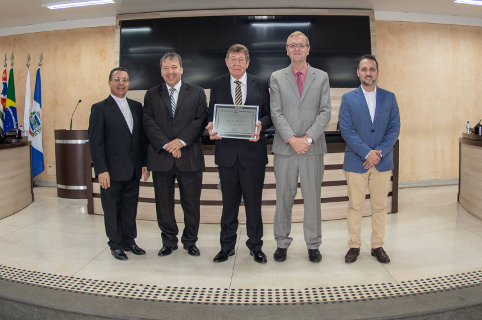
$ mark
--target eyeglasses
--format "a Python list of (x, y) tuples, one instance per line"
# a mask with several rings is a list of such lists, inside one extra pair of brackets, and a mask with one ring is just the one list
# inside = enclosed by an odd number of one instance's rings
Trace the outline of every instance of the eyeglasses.
[(124, 83), (128, 83), (131, 81), (128, 79), (121, 79), (117, 77), (113, 80), (115, 83), (122, 83), (120, 84)]
[(308, 46), (304, 44), (288, 44), (287, 47), (290, 47), (288, 48), (293, 49), (297, 47), (301, 49), (303, 49)]

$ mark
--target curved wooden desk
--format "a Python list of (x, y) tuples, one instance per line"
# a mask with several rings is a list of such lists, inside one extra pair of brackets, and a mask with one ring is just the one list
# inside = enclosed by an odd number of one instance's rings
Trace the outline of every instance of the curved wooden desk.
[(463, 137), (459, 139), (459, 183), (458, 200), (462, 207), (470, 213), (480, 219), (482, 219), (482, 143), (481, 136), (463, 133)]
[(32, 180), (31, 161), (31, 143), (27, 141), (16, 143), (0, 144), (0, 155), (1, 173), (2, 177), (0, 180), (0, 219), (20, 211), (34, 201)]

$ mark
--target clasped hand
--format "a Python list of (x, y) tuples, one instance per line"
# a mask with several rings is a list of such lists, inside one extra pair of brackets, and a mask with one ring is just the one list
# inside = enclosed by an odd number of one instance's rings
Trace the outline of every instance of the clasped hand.
[(184, 146), (180, 139), (176, 138), (167, 144), (166, 143), (165, 150), (172, 154), (174, 158), (180, 158), (181, 156), (181, 148)]
[(372, 150), (368, 155), (363, 164), (364, 169), (369, 169), (374, 167), (380, 162), (381, 158), (381, 156), (380, 156), (382, 152), (381, 150)]
[(308, 151), (311, 146), (311, 144), (307, 141), (305, 137), (299, 137), (301, 138), (296, 137), (292, 137), (289, 141), (289, 143), (293, 149), (297, 154), (304, 154)]

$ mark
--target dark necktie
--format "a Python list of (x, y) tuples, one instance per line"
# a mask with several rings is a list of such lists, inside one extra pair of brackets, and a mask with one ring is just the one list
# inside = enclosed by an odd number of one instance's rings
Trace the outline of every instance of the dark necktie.
[(175, 88), (171, 88), (169, 89), (170, 91), (170, 96), (172, 112), (173, 117), (175, 115), (176, 107), (176, 102), (174, 97), (174, 93), (176, 90)]
[(241, 81), (237, 80), (235, 81), (234, 81), (236, 85), (235, 92), (235, 105), (242, 105), (242, 98), (241, 85)]
[(296, 80), (299, 92), (300, 97), (302, 96), (303, 86), (302, 77), (301, 79), (302, 72), (297, 72), (297, 78)]

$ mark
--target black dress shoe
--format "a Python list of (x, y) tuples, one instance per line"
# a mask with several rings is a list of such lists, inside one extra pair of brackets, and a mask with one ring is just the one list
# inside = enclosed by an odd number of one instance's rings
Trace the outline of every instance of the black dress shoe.
[(308, 253), (309, 259), (311, 262), (320, 262), (322, 260), (322, 256), (319, 250), (320, 249), (308, 249)]
[(235, 254), (235, 250), (233, 249), (230, 251), (226, 251), (222, 250), (214, 257), (213, 261), (216, 262), (223, 262), (227, 260), (229, 256), (233, 256)]
[(111, 253), (114, 257), (115, 258), (119, 260), (127, 260), (128, 258), (123, 249), (114, 249), (116, 250), (111, 250)]
[(287, 248), (280, 248), (278, 247), (274, 254), (274, 260), (280, 262), (285, 261), (287, 256)]
[(142, 255), (146, 253), (146, 251), (139, 247), (135, 244), (125, 248), (124, 247), (124, 251), (130, 251), (135, 254), (138, 255)]
[(379, 247), (371, 250), (371, 255), (377, 258), (378, 261), (382, 263), (386, 263), (390, 262), (390, 258), (389, 257), (386, 253), (382, 247)]
[(258, 251), (250, 251), (250, 255), (254, 257), (254, 261), (258, 262), (259, 263), (265, 263), (267, 262), (267, 258), (265, 254), (260, 250)]
[(192, 256), (199, 256), (200, 254), (200, 252), (196, 245), (190, 245), (188, 246), (184, 245), (184, 249), (187, 250), (187, 253)]
[(160, 256), (166, 256), (171, 254), (172, 252), (173, 251), (178, 249), (178, 247), (176, 244), (174, 247), (164, 246), (161, 248), (158, 254)]
[(345, 256), (345, 262), (350, 263), (354, 262), (357, 260), (357, 256), (358, 256), (360, 252), (360, 248), (350, 248), (346, 255)]

